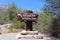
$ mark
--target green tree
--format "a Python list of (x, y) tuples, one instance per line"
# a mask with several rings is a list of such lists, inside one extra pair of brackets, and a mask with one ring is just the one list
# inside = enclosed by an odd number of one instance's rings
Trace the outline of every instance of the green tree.
[(50, 27), (49, 32), (50, 34), (55, 37), (59, 37), (58, 36), (60, 33), (60, 0), (46, 0), (46, 1), (49, 5), (50, 6), (46, 5), (49, 7), (53, 10), (55, 10), (56, 15), (57, 14), (53, 19), (51, 22), (50, 26), (49, 29)]
[[(24, 11), (24, 10), (17, 8), (15, 4), (13, 3), (14, 4), (10, 4), (8, 5), (6, 10), (4, 10), (4, 14), (5, 14), (3, 18), (1, 19), (5, 21), (5, 23), (12, 23), (13, 25), (9, 28), (11, 29), (15, 28), (15, 29), (19, 28), (23, 25), (21, 21), (17, 21), (16, 18), (17, 14)], [(20, 26), (20, 24), (21, 24), (21, 25)]]
[(8, 7), (8, 11), (9, 19), (12, 20), (15, 16), (16, 18), (17, 13), (16, 12), (16, 8), (15, 4), (10, 4)]
[(41, 32), (47, 32), (48, 28), (49, 27), (54, 16), (56, 14), (55, 11), (50, 10), (52, 9), (44, 8), (43, 11), (43, 13), (40, 13), (38, 19), (36, 26), (35, 23), (33, 27)]
[(54, 16), (53, 20), (52, 20), (49, 28), (48, 31), (51, 35), (51, 36), (56, 37), (58, 38), (60, 35), (59, 36), (60, 32), (60, 18), (58, 16)]
[(51, 8), (51, 9), (56, 11), (57, 14), (60, 14), (60, 0), (45, 0), (46, 4), (47, 7)]

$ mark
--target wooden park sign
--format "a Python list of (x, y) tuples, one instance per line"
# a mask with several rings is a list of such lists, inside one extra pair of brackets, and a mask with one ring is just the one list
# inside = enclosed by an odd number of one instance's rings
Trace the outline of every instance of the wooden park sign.
[(33, 11), (26, 11), (26, 13), (21, 13), (17, 15), (17, 20), (20, 20), (26, 22), (26, 30), (28, 30), (32, 31), (33, 30), (32, 27), (32, 23), (37, 21), (38, 14), (36, 13), (31, 12)]

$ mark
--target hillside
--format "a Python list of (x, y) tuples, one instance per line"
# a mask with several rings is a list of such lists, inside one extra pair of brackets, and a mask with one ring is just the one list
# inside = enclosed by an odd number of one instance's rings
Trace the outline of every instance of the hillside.
[(8, 6), (0, 6), (0, 17), (3, 17), (4, 15), (4, 10), (8, 8)]

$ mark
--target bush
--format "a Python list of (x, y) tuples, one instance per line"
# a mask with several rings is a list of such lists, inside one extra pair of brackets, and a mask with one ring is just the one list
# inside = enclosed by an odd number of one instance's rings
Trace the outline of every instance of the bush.
[(2, 20), (0, 20), (0, 24), (3, 25), (5, 22)]
[(55, 17), (52, 21), (49, 28), (48, 27), (48, 31), (51, 35), (51, 36), (55, 37), (59, 37), (60, 35), (59, 36), (60, 32), (60, 18), (59, 17)]

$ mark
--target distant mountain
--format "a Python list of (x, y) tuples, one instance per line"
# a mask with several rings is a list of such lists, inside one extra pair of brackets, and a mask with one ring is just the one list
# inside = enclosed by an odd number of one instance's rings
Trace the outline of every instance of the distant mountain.
[(0, 6), (0, 17), (3, 17), (4, 16), (4, 12), (3, 11), (9, 7), (7, 6)]

